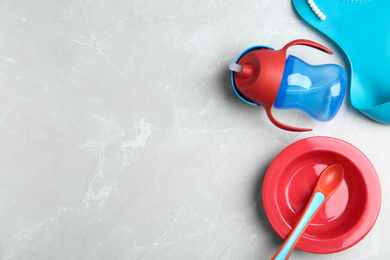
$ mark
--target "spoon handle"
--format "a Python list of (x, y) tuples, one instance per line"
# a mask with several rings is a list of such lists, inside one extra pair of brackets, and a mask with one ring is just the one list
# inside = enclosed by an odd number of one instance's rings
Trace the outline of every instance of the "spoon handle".
[(312, 219), (325, 201), (325, 197), (323, 193), (317, 191), (310, 199), (306, 207), (299, 220), (288, 236), (279, 250), (275, 254), (271, 260), (277, 260), (288, 259), (290, 255), (295, 247), (297, 242), (304, 232), (309, 225)]

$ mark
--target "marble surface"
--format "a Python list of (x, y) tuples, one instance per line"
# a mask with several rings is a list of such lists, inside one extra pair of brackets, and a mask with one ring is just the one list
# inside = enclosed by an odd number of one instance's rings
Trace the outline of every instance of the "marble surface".
[(327, 123), (319, 123), (297, 112), (275, 111), (276, 117), (289, 124), (314, 128), (314, 132), (292, 133), (275, 128), (268, 120), (263, 109), (247, 105), (236, 97), (231, 86), (228, 65), (247, 47), (259, 44), (281, 48), (289, 41), (300, 38), (311, 39), (327, 46), (336, 52), (332, 56), (304, 47), (293, 47), (290, 52), (312, 64), (333, 63), (346, 67), (345, 59), (337, 46), (304, 23), (295, 12), (289, 0), (241, 1), (92, 1), (80, 0), (58, 1), (35, 1), (7, 0), (0, 3), (0, 223), (0, 259), (269, 259), (283, 242), (271, 228), (262, 207), (261, 191), (265, 170), (280, 151), (295, 141), (312, 136), (331, 136), (345, 140), (363, 151), (376, 168), (382, 187), (382, 208), (375, 226), (363, 240), (350, 249), (331, 255), (314, 255), (296, 249), (290, 259), (383, 259), (389, 256), (388, 235), (390, 229), (389, 156), (390, 128), (370, 120), (352, 108), (348, 96), (335, 119)]

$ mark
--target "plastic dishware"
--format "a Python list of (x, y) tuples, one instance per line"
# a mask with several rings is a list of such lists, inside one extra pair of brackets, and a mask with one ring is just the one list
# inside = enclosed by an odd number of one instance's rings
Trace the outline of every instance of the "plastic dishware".
[(310, 131), (311, 129), (293, 127), (284, 124), (275, 119), (272, 114), (271, 110), (273, 106), (280, 109), (297, 109), (320, 121), (329, 121), (336, 115), (342, 103), (345, 93), (347, 81), (346, 73), (340, 66), (332, 64), (313, 66), (296, 57), (291, 55), (286, 59), (286, 53), (288, 48), (295, 45), (303, 45), (312, 47), (332, 55), (332, 51), (317, 43), (309, 40), (300, 39), (289, 43), (279, 50), (275, 50), (266, 46), (255, 46), (248, 49), (239, 56), (235, 63), (230, 64), (231, 76), (233, 87), (236, 93), (241, 99), (250, 104), (257, 106), (263, 106), (271, 122), (281, 129), (292, 131)]
[(262, 199), (265, 212), (272, 227), (281, 238), (285, 239), (301, 215), (304, 208), (304, 202), (308, 200), (320, 173), (328, 166), (334, 164), (341, 164), (344, 169), (344, 180), (339, 188), (316, 215), (296, 245), (296, 248), (313, 253), (334, 253), (344, 250), (353, 246), (364, 238), (374, 225), (379, 214), (381, 202), (381, 187), (374, 167), (365, 155), (353, 145), (339, 139), (328, 137), (311, 137), (295, 142), (287, 147), (277, 155), (270, 165), (265, 176), (262, 188)]
[(288, 259), (294, 248), (299, 239), (305, 231), (311, 221), (319, 210), (339, 187), (341, 184), (343, 179), (344, 173), (343, 167), (339, 164), (334, 164), (329, 166), (321, 173), (313, 190), (310, 198), (299, 220), (288, 236), (279, 250), (275, 254), (272, 259), (279, 260)]
[(353, 106), (367, 116), (381, 123), (390, 124), (390, 79), (388, 69), (390, 66), (390, 53), (388, 32), (390, 31), (390, 23), (384, 17), (388, 17), (388, 11), (390, 8), (390, 1), (386, 0), (314, 0), (316, 5), (326, 17), (324, 21), (317, 17), (307, 0), (292, 0), (294, 7), (300, 16), (309, 24), (324, 34), (336, 43), (344, 52), (348, 59), (350, 70), (350, 99)]

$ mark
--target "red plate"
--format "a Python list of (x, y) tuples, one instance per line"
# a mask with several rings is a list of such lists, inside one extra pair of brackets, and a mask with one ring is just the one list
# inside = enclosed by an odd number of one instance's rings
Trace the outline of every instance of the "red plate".
[(341, 164), (344, 168), (344, 180), (339, 188), (319, 211), (297, 244), (296, 248), (313, 253), (332, 253), (344, 250), (358, 243), (372, 228), (378, 216), (381, 203), (381, 192), (379, 180), (374, 168), (365, 155), (355, 147), (344, 141), (329, 137), (312, 137), (295, 142), (283, 150), (273, 161), (268, 169), (264, 180), (262, 193), (264, 209), (272, 227), (284, 240), (298, 220), (308, 200), (320, 173), (328, 166), (335, 163)]

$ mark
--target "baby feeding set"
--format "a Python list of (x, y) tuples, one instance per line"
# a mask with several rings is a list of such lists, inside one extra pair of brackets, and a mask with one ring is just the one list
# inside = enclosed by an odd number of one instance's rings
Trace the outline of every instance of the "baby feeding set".
[[(331, 39), (344, 51), (349, 66), (348, 77), (343, 68), (335, 64), (311, 65), (297, 57), (287, 54), (288, 48), (297, 45), (307, 46), (332, 55), (331, 50), (313, 41), (301, 39), (292, 41), (279, 50), (261, 45), (251, 47), (242, 52), (235, 61), (230, 64), (231, 78), (234, 91), (240, 99), (251, 105), (263, 107), (269, 119), (275, 126), (288, 131), (308, 131), (312, 129), (294, 127), (278, 121), (272, 114), (272, 108), (300, 110), (316, 120), (324, 122), (334, 119), (341, 106), (348, 86), (352, 106), (371, 119), (384, 124), (390, 124), (390, 78), (387, 71), (390, 66), (390, 49), (386, 32), (390, 32), (390, 24), (383, 20), (390, 5), (390, 0), (292, 0), (294, 8), (305, 21)], [(363, 153), (352, 145), (339, 139), (328, 137), (311, 137), (293, 143), (280, 152), (270, 165), (265, 175), (262, 192), (263, 206), (272, 228), (286, 241), (271, 259), (287, 259), (295, 247), (311, 253), (335, 253), (351, 247), (364, 238), (374, 225), (379, 214), (381, 202), (381, 192), (379, 180), (373, 165)]]

